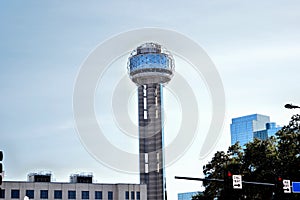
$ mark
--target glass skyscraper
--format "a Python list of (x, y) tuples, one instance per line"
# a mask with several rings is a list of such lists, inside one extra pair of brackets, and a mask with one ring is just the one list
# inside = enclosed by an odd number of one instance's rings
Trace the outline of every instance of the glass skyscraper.
[(253, 141), (254, 138), (258, 138), (264, 140), (273, 135), (282, 127), (276, 127), (276, 123), (272, 122), (271, 124), (270, 119), (270, 117), (268, 116), (257, 114), (254, 114), (250, 115), (240, 117), (234, 118), (233, 118), (230, 126), (231, 136), (231, 145), (236, 144), (234, 143), (239, 142), (242, 147), (247, 143)]
[(178, 196), (178, 200), (192, 200), (192, 197), (202, 192), (188, 192), (186, 193), (179, 193)]

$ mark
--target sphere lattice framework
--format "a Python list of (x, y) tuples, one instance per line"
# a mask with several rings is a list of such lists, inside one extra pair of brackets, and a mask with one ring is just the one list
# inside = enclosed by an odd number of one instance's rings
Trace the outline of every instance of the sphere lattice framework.
[(160, 83), (164, 84), (170, 81), (173, 76), (174, 72), (174, 60), (171, 54), (165, 49), (161, 45), (154, 43), (145, 43), (140, 46), (135, 50), (131, 53), (128, 63), (128, 71), (131, 79), (138, 85), (142, 85), (152, 83)]

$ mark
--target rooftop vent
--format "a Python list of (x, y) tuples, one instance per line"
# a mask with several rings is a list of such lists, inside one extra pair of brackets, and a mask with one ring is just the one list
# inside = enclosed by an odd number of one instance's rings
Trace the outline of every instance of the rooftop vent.
[(93, 181), (93, 174), (91, 173), (82, 173), (78, 174), (72, 174), (70, 177), (70, 183), (92, 183)]
[(28, 181), (31, 182), (51, 182), (51, 174), (52, 176), (51, 172), (47, 172), (43, 171), (44, 172), (32, 173), (28, 174)]

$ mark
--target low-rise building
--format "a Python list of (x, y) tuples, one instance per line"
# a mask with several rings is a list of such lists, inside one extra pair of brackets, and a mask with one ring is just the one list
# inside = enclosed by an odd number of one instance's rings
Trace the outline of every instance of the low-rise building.
[(22, 200), (26, 197), (28, 197), (28, 199), (39, 200), (47, 199), (54, 200), (58, 199), (62, 200), (77, 199), (75, 200), (84, 199), (112, 200), (147, 200), (147, 190), (146, 185), (138, 184), (114, 184), (92, 183), (92, 176), (79, 174), (71, 175), (70, 182), (51, 182), (51, 174), (36, 174), (29, 174), (28, 181), (4, 181), (1, 186), (0, 199), (11, 200), (21, 199)]

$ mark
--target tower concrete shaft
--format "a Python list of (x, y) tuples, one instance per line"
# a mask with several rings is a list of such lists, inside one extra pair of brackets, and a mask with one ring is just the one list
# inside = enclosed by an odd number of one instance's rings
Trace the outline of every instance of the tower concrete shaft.
[(165, 184), (163, 144), (162, 114), (162, 98), (161, 100), (162, 92), (162, 85), (157, 83), (148, 84), (142, 85), (138, 87), (138, 98), (139, 126), (139, 142), (140, 164), (140, 184), (147, 184), (147, 200), (165, 200)]

